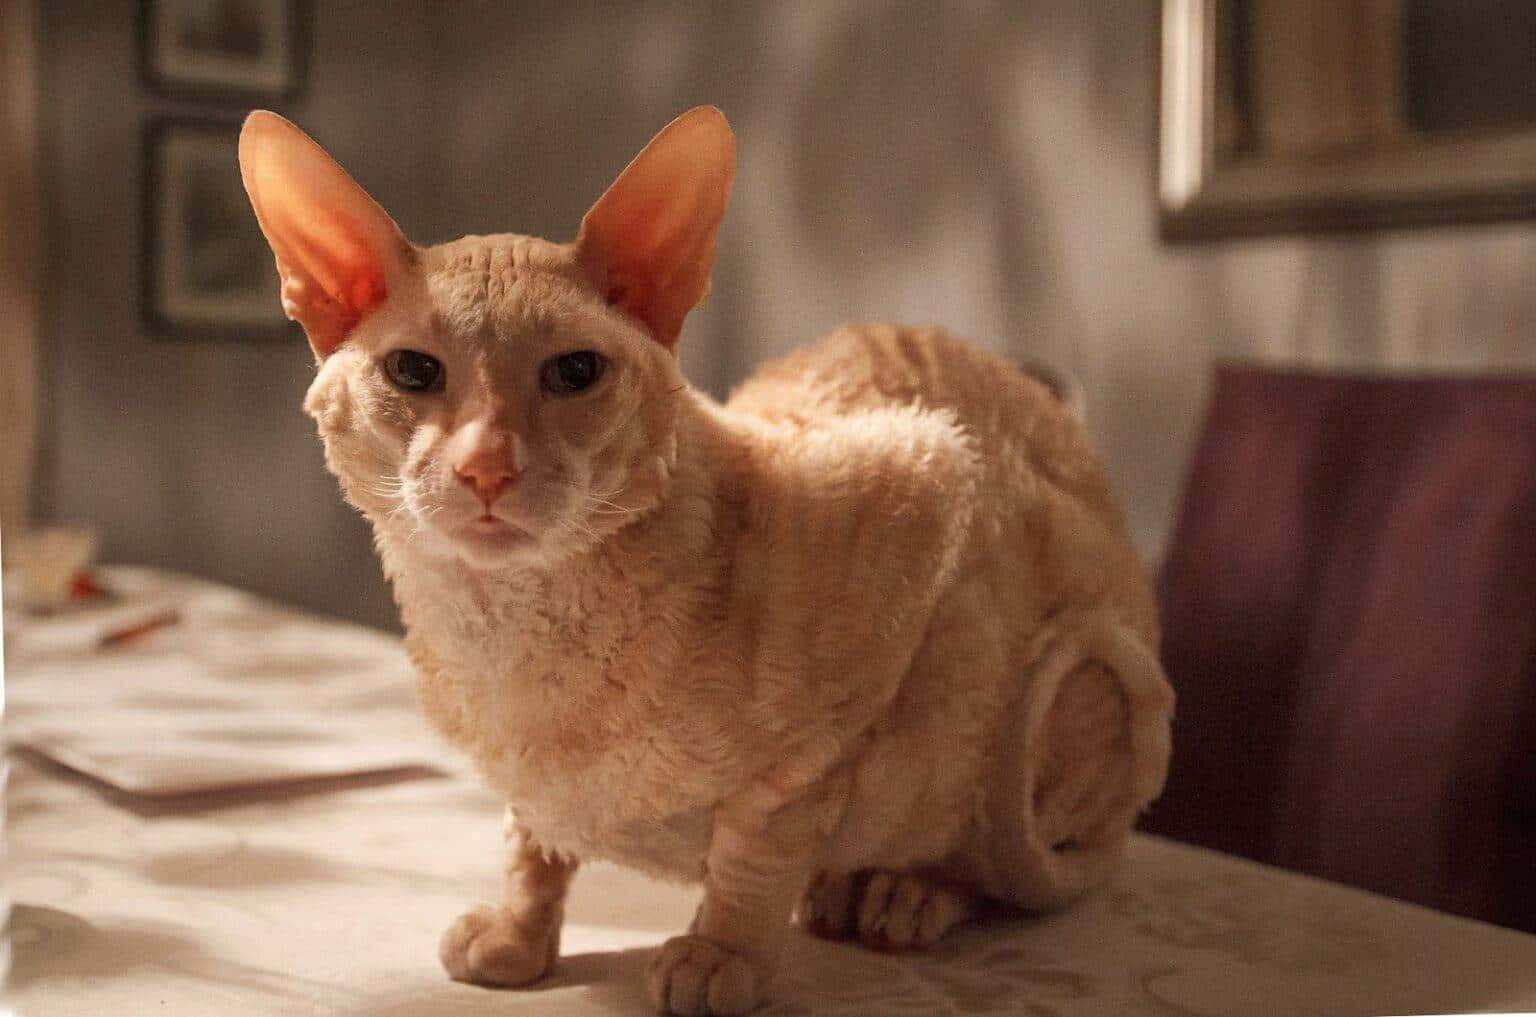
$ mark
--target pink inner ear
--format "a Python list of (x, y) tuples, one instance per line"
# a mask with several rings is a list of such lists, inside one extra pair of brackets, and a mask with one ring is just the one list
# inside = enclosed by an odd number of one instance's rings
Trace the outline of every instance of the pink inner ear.
[(383, 273), (374, 265), (359, 261), (350, 275), (350, 281), (339, 302), (339, 312), (336, 316), (335, 333), (329, 338), (329, 344), (333, 350), (365, 318), (381, 305), (387, 294), (387, 289)]
[(647, 297), (641, 287), (634, 285), (632, 281), (624, 275), (616, 273), (610, 276), (606, 296), (607, 301), (611, 304), (623, 307), (644, 305), (648, 302)]
[(708, 289), (708, 274), (713, 255), (714, 228), (717, 221), (688, 202), (680, 201), (668, 205), (658, 202), (626, 219), (621, 205), (617, 214), (603, 220), (595, 216), (586, 240), (598, 250), (608, 272), (606, 296), (610, 303), (625, 309), (645, 323), (657, 340), (669, 346), (677, 341), (685, 317)]
[(644, 322), (656, 340), (669, 347), (678, 340), (685, 316), (707, 293), (717, 231), (724, 214), (734, 172), (734, 140), (720, 111), (703, 107), (685, 113), (663, 129), (623, 172), (585, 216), (576, 243), (582, 257), (601, 267), (607, 277), (606, 298)]
[(384, 296), (383, 265), (360, 231), (348, 223), (336, 209), (324, 205), (280, 179), (273, 182), (276, 186), (263, 187), (263, 196), (272, 195), (273, 244), (286, 263), (315, 280), (326, 295), (360, 313), (371, 311)]
[(376, 259), (372, 258), (364, 247), (357, 245), (352, 247), (345, 261), (348, 284), (345, 290), (345, 301), (360, 320), (379, 306), (388, 294), (384, 273)]
[(273, 114), (257, 112), (247, 119), (240, 140), (240, 170), (258, 219), (276, 257), (282, 280), (283, 309), (303, 325), (317, 354), (325, 357), (344, 341), (353, 329), (384, 302), (391, 282), (408, 267), (411, 249), (391, 219), (324, 151), (297, 128)]
[(358, 324), (382, 303), (387, 294), (386, 274), (380, 259), (358, 232), (341, 223), (333, 210), (308, 206), (300, 195), (286, 205), (278, 204), (273, 241), (285, 279), (285, 308), (303, 325), (317, 353), (324, 356), (333, 351)]

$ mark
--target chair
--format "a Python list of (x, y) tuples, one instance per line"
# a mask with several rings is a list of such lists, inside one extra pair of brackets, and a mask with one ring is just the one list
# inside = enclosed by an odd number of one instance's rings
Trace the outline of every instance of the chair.
[(1229, 364), (1221, 367), (1160, 583), (1165, 665), (1179, 696), (1169, 785), (1142, 825), (1151, 831), (1459, 913), (1536, 931), (1536, 505), (1536, 376), (1345, 376)]

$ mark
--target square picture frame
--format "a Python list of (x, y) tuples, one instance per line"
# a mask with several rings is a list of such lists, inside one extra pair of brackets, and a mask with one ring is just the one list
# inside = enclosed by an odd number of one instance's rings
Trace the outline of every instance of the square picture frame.
[(301, 91), (306, 68), (304, 18), (301, 0), (141, 0), (140, 19), (142, 77), (153, 90), (173, 98), (238, 101), (277, 101), (291, 99)]
[(238, 120), (165, 118), (149, 122), (144, 135), (142, 305), (146, 324), (154, 335), (168, 339), (289, 339), (293, 328), (281, 309), (279, 280), (273, 259), (245, 194), (238, 165)]
[[(1391, 229), (1536, 218), (1536, 126), (1521, 117), (1501, 122), (1499, 96), (1530, 94), (1528, 80), (1505, 69), (1522, 68), (1530, 14), (1513, 30), (1503, 29), (1513, 45), (1497, 55), (1486, 45), (1487, 19), (1460, 20), (1457, 0), (1388, 5), (1361, 0), (1313, 0), (1305, 5), (1271, 0), (1263, 31), (1254, 30), (1254, 0), (1162, 0), (1158, 195), (1160, 236), (1178, 244), (1272, 234)], [(1484, 53), (1489, 78), (1479, 91), (1443, 62), (1416, 64), (1412, 57), (1461, 51)], [(1455, 109), (1461, 129), (1430, 130), (1410, 112), (1416, 107), (1436, 119)], [(1362, 39), (1334, 29), (1336, 24), (1368, 24), (1378, 16), (1386, 19)], [(1327, 69), (1329, 81), (1290, 71), (1291, 63)], [(1256, 89), (1257, 73), (1243, 73), (1263, 65), (1267, 89)], [(1421, 29), (1411, 32), (1408, 17), (1417, 10)], [(1412, 45), (1415, 34), (1433, 39), (1433, 45)], [(1332, 141), (1308, 151), (1308, 138)]]

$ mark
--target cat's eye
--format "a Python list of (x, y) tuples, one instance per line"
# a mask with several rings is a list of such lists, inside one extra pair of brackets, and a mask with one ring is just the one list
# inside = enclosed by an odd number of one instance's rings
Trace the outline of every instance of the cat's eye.
[(572, 394), (585, 390), (595, 383), (602, 374), (605, 366), (605, 358), (593, 351), (580, 351), (561, 355), (546, 361), (541, 370), (541, 384), (546, 391), (558, 395)]
[(445, 379), (445, 372), (440, 361), (433, 357), (413, 350), (399, 350), (388, 354), (384, 360), (385, 375), (400, 389), (411, 392), (433, 392), (442, 390)]

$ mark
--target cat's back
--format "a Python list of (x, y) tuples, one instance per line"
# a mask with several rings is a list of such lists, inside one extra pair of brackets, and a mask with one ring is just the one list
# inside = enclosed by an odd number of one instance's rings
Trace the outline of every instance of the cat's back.
[(971, 436), (992, 472), (1022, 467), (1033, 476), (1061, 486), (1108, 520), (1118, 523), (1120, 514), (1081, 424), (1049, 387), (1014, 363), (936, 327), (908, 327), (886, 324), (845, 325), (821, 340), (768, 363), (730, 395), (728, 408), (772, 421), (811, 428), (828, 419), (863, 410), (912, 405), (953, 413), (956, 424)]
[(815, 342), (761, 365), (752, 377), (730, 394), (729, 407), (773, 420), (809, 423), (817, 418), (894, 404), (935, 403), (935, 395), (949, 395), (941, 404), (974, 403), (979, 392), (961, 393), (957, 387), (971, 364), (987, 354), (938, 328), (916, 328), (884, 324), (848, 324)]
[(1112, 602), (1154, 644), (1157, 634), (1150, 587), (1126, 530), (1123, 513), (1081, 422), (1048, 386), (1016, 364), (937, 328), (875, 324), (843, 326), (816, 343), (766, 364), (730, 395), (728, 410), (811, 432), (847, 415), (896, 406), (917, 406), (949, 415), (974, 444), (982, 470), (977, 486), (969, 568), (1032, 576), (1037, 610), (1052, 610), (1067, 603)]

